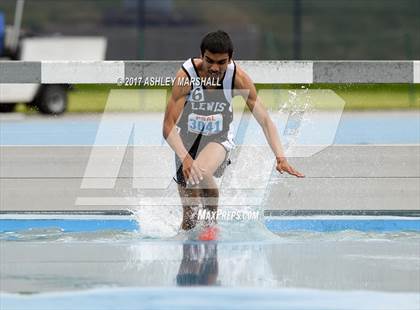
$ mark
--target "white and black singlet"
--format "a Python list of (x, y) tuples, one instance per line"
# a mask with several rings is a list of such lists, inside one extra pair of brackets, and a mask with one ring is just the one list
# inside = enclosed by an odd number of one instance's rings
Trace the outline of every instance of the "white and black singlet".
[[(177, 123), (177, 129), (186, 149), (187, 149), (194, 160), (201, 150), (210, 142), (215, 142), (221, 144), (229, 153), (235, 146), (233, 139), (233, 114), (232, 99), (236, 69), (235, 63), (232, 60), (228, 65), (222, 80), (218, 81), (220, 85), (216, 88), (208, 89), (205, 85), (205, 80), (199, 84), (200, 78), (192, 57), (186, 61), (181, 67), (187, 75), (191, 85), (191, 89), (186, 98), (182, 114)], [(177, 179), (178, 183), (185, 184), (183, 177), (180, 160), (176, 157)]]

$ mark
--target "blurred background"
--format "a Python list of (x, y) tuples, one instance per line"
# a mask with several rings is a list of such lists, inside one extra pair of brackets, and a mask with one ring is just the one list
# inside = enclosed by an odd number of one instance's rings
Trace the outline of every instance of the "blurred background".
[[(64, 1), (44, 0), (26, 0), (22, 22), (22, 36), (54, 35), (79, 36), (104, 36), (108, 43), (106, 54), (106, 60), (148, 59), (153, 60), (181, 60), (198, 54), (199, 41), (206, 32), (221, 28), (229, 32), (234, 40), (236, 58), (266, 60), (270, 59), (347, 60), (398, 60), (420, 58), (420, 0), (355, 0), (351, 1), (323, 0), (242, 0), (204, 0), (200, 1), (184, 0), (71, 0)], [(4, 13), (6, 24), (13, 25), (16, 5), (16, 0), (0, 0), (0, 10)]]
[[(183, 60), (199, 55), (200, 40), (207, 32), (222, 28), (231, 35), (235, 47), (234, 58), (242, 60), (407, 60), (420, 59), (420, 0), (258, 0), (200, 0), (69, 0), (65, 1), (43, 0), (0, 0), (0, 59), (7, 60)], [(70, 85), (0, 84), (0, 112), (38, 112), (57, 115), (66, 112), (103, 112), (109, 92), (116, 85)], [(420, 84), (357, 84), (261, 85), (256, 88), (280, 88), (284, 89), (307, 88), (330, 88), (346, 101), (345, 110), (389, 109), (418, 109), (420, 105)], [(143, 109), (149, 111), (163, 111), (165, 104), (155, 104)], [(268, 103), (270, 109), (278, 109)]]

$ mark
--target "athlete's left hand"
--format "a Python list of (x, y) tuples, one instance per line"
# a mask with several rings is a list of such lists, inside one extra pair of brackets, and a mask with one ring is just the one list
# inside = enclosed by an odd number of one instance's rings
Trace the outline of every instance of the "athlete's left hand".
[(293, 175), (297, 177), (305, 177), (304, 174), (301, 173), (296, 170), (288, 163), (286, 158), (282, 157), (283, 158), (278, 158), (276, 159), (277, 163), (276, 166), (276, 170), (283, 174), (283, 172), (287, 172), (288, 174)]

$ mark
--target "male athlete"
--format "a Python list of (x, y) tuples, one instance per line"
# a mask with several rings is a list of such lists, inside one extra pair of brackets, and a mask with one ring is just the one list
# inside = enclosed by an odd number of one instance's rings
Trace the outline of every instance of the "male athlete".
[[(272, 121), (262, 103), (257, 96), (256, 88), (250, 78), (232, 59), (233, 45), (228, 34), (220, 30), (208, 34), (201, 40), (201, 58), (192, 58), (186, 61), (177, 73), (165, 114), (163, 126), (163, 136), (175, 153), (177, 171), (175, 179), (183, 206), (183, 220), (181, 226), (182, 230), (189, 230), (195, 227), (197, 223), (197, 208), (201, 202), (205, 210), (212, 212), (217, 211), (219, 192), (213, 176), (220, 177), (223, 170), (229, 163), (228, 154), (234, 147), (232, 122), (233, 118), (232, 97), (236, 95), (241, 95), (261, 127), (277, 161), (276, 168), (280, 173), (286, 172), (297, 177), (305, 177), (289, 164), (284, 154), (276, 127)], [(211, 230), (203, 238), (210, 241), (213, 237)]]

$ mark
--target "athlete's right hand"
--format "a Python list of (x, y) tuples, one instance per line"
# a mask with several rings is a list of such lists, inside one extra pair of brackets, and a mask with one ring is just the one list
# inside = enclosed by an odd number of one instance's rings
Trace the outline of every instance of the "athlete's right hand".
[(184, 178), (185, 180), (193, 185), (199, 184), (201, 180), (203, 180), (202, 172), (206, 171), (205, 170), (199, 167), (196, 161), (194, 161), (190, 155), (188, 155), (184, 158), (183, 165), (183, 172)]

